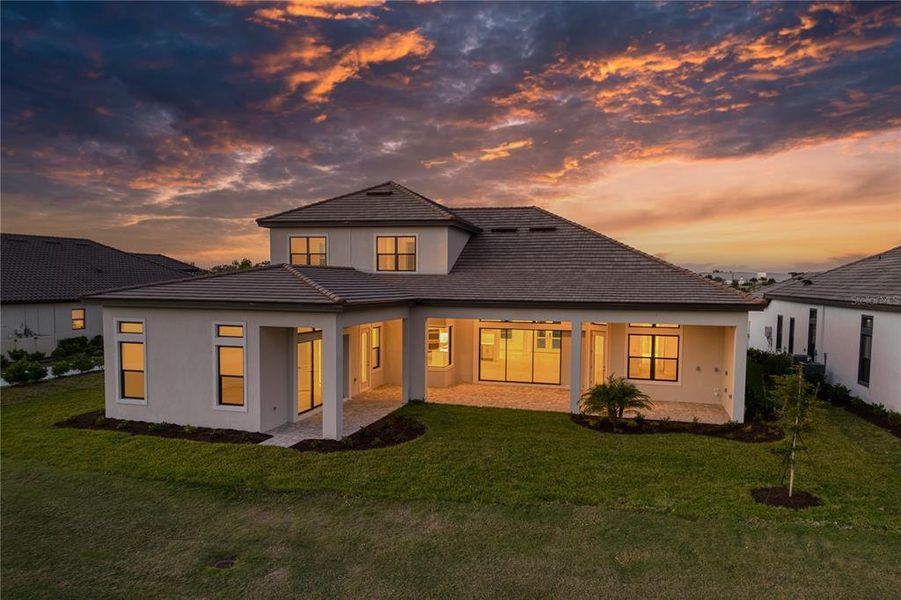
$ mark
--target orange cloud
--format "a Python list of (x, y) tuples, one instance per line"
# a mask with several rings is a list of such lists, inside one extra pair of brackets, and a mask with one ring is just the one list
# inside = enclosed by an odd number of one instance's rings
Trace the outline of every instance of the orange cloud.
[(434, 47), (434, 43), (420, 34), (418, 29), (404, 32), (394, 32), (381, 37), (368, 39), (354, 46), (348, 46), (338, 52), (336, 59), (329, 48), (308, 36), (290, 43), (278, 52), (262, 56), (256, 63), (259, 75), (266, 76), (280, 75), (284, 78), (286, 91), (268, 102), (268, 108), (277, 108), (302, 86), (308, 86), (303, 98), (310, 103), (320, 103), (326, 100), (335, 87), (344, 82), (359, 77), (372, 64), (398, 61), (407, 57), (426, 57)]
[[(888, 6), (854, 17), (844, 4), (819, 2), (798, 17), (797, 23), (765, 35), (734, 34), (705, 46), (669, 48), (662, 44), (643, 50), (634, 44), (621, 53), (572, 61), (561, 57), (542, 72), (525, 76), (513, 94), (492, 99), (492, 103), (508, 110), (530, 111), (537, 115), (546, 103), (555, 103), (566, 97), (580, 97), (591, 102), (602, 112), (622, 115), (636, 123), (651, 123), (662, 118), (718, 112), (742, 111), (750, 107), (755, 99), (777, 96), (777, 90), (757, 90), (737, 100), (729, 90), (742, 79), (765, 82), (800, 76), (824, 68), (834, 59), (850, 53), (859, 53), (887, 46), (895, 41), (897, 34), (872, 35), (892, 24), (901, 24), (901, 19)], [(811, 37), (809, 32), (825, 19), (835, 20), (836, 31), (828, 37)]]
[(354, 10), (376, 7), (384, 5), (384, 0), (289, 0), (291, 1), (257, 9), (253, 14), (251, 20), (264, 24), (276, 24), (290, 21), (294, 18), (307, 18), (337, 20), (357, 20), (374, 18), (370, 12)]
[(509, 157), (512, 151), (520, 149), (532, 147), (533, 143), (532, 138), (505, 143), (491, 148), (481, 149), (482, 155), (478, 159), (482, 161), (491, 161), (503, 158)]

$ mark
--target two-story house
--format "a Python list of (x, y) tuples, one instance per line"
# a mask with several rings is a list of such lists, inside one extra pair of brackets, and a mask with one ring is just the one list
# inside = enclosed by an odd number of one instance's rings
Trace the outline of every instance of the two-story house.
[(321, 436), (338, 439), (352, 428), (344, 418), (371, 399), (392, 396), (396, 405), (415, 399), (453, 401), (455, 395), (499, 405), (577, 412), (582, 391), (612, 374), (628, 377), (653, 398), (659, 409), (689, 418), (693, 410), (714, 420), (743, 420), (748, 311), (761, 309), (763, 303), (537, 207), (448, 208), (394, 182), (390, 182), (257, 220), (270, 231), (271, 266), (101, 293), (91, 300), (103, 304), (106, 351), (106, 414), (111, 417), (265, 432), (288, 423), (321, 419)]

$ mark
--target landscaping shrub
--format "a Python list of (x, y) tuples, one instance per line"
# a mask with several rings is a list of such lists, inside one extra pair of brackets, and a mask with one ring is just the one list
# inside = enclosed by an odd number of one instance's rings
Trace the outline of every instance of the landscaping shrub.
[(68, 360), (64, 359), (56, 360), (51, 367), (51, 372), (54, 377), (59, 377), (65, 374), (73, 368), (71, 364)]
[(649, 396), (640, 391), (635, 385), (623, 378), (611, 374), (606, 381), (591, 388), (582, 397), (582, 409), (583, 413), (604, 414), (614, 425), (622, 418), (625, 410), (650, 409), (653, 405), (650, 400)]
[(76, 369), (83, 373), (92, 370), (95, 365), (94, 357), (84, 353), (75, 356), (70, 359), (72, 368)]
[(28, 351), (21, 349), (13, 349), (8, 352), (9, 359), (14, 363), (19, 361), (26, 360), (29, 355)]
[(778, 416), (780, 405), (772, 395), (773, 378), (785, 375), (791, 372), (792, 362), (789, 354), (766, 352), (754, 349), (748, 349), (745, 398), (746, 417), (750, 420), (772, 420)]
[(29, 382), (42, 380), (47, 374), (47, 368), (35, 362), (26, 360), (20, 360), (13, 363), (2, 372), (3, 379), (12, 384)]
[(90, 340), (89, 345), (90, 353), (95, 356), (102, 356), (103, 352), (103, 339), (102, 335), (97, 335)]
[(802, 367), (804, 378), (810, 383), (815, 386), (822, 386), (825, 382), (825, 365), (818, 363), (800, 363)]
[(102, 354), (95, 356), (93, 358), (94, 365), (98, 367), (103, 367), (104, 365), (104, 358)]
[(5, 356), (0, 355), (0, 370), (4, 370), (5, 369), (12, 364), (11, 360)]
[(86, 336), (79, 336), (60, 340), (56, 348), (52, 353), (53, 358), (61, 358), (74, 356), (78, 354), (89, 353), (91, 349), (90, 345), (91, 343)]
[(851, 401), (851, 393), (850, 389), (840, 384), (835, 384), (823, 383), (820, 387), (820, 394), (822, 398), (832, 404), (842, 405)]

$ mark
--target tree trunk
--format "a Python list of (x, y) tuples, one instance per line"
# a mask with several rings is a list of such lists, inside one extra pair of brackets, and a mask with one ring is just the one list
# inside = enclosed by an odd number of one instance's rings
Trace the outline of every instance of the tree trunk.
[(790, 454), (789, 463), (790, 461), (789, 470), (790, 471), (788, 496), (792, 498), (795, 473), (795, 453), (798, 436), (798, 417), (796, 414), (795, 423), (795, 430), (793, 434)]

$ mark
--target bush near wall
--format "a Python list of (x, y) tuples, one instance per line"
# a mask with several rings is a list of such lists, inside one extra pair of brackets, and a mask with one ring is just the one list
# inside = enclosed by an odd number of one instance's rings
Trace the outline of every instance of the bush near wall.
[(774, 377), (788, 374), (791, 370), (792, 362), (790, 357), (783, 353), (766, 352), (750, 348), (747, 353), (747, 364), (745, 402), (745, 410), (746, 418), (753, 421), (777, 419), (780, 408), (771, 393)]
[[(76, 370), (83, 373), (103, 365), (103, 338), (99, 335), (91, 339), (82, 336), (60, 340), (49, 359), (44, 353), (38, 352), (31, 353), (22, 349), (9, 350), (8, 356), (0, 356), (0, 373), (5, 381), (11, 384), (39, 381), (47, 375), (49, 365), (53, 377), (59, 377), (72, 370)], [(52, 364), (48, 364), (52, 360)]]

